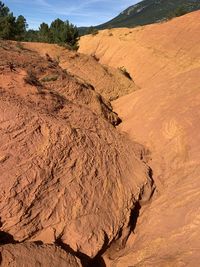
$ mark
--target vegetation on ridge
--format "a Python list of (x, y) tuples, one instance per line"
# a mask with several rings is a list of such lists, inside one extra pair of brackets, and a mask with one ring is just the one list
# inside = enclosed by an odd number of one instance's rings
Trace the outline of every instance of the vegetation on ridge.
[[(200, 9), (200, 0), (144, 0), (131, 6), (122, 12), (116, 17), (109, 21), (103, 24), (94, 27), (98, 30), (113, 28), (128, 27), (133, 27), (150, 24), (170, 19), (174, 17), (180, 16), (193, 11)], [(81, 35), (88, 34), (88, 29), (92, 29), (85, 27), (79, 27), (79, 31)]]
[(68, 21), (63, 21), (59, 18), (53, 21), (50, 26), (44, 22), (40, 25), (39, 30), (27, 30), (28, 26), (25, 18), (21, 15), (16, 18), (6, 5), (0, 0), (0, 39), (6, 39), (20, 41), (42, 42), (51, 43), (55, 43), (63, 45), (67, 45), (69, 48), (76, 49), (78, 48), (79, 33), (77, 27), (72, 24)]

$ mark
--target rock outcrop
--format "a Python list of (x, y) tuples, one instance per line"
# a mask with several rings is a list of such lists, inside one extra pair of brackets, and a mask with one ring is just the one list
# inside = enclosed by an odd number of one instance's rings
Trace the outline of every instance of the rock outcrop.
[[(134, 215), (134, 209), (136, 204), (143, 199), (148, 199), (152, 191), (152, 183), (149, 168), (139, 157), (142, 148), (118, 132), (113, 125), (106, 120), (104, 115), (98, 111), (99, 102), (94, 90), (82, 84), (58, 67), (54, 62), (50, 62), (29, 51), (15, 52), (14, 44), (11, 44), (10, 50), (2, 49), (5, 61), (12, 60), (16, 70), (11, 70), (6, 64), (2, 66), (0, 77), (0, 174), (0, 200), (1, 230), (13, 236), (16, 241), (41, 241), (45, 243), (56, 243), (60, 245), (66, 245), (73, 251), (92, 258), (101, 252), (117, 239), (125, 241), (129, 234), (131, 229), (130, 217)], [(58, 75), (58, 78), (47, 82), (47, 75)]]
[(52, 245), (39, 245), (32, 243), (24, 243), (22, 244), (12, 244), (0, 246), (0, 266), (5, 267), (7, 266), (12, 267), (35, 267), (39, 266), (46, 267), (46, 266), (51, 267), (80, 267), (81, 265), (77, 259), (59, 248)]
[(113, 29), (101, 31), (95, 36), (87, 35), (81, 38), (79, 52), (94, 55), (99, 58), (99, 62), (116, 68), (124, 66), (131, 75), (137, 86), (141, 87), (142, 89), (147, 87), (151, 89), (159, 83), (170, 79), (179, 74), (182, 74), (193, 70), (199, 66), (199, 57), (200, 53), (199, 42), (200, 41), (199, 32), (200, 23), (199, 21), (200, 11), (196, 11), (181, 17), (171, 20), (167, 22), (129, 29), (127, 28)]
[(125, 249), (119, 252), (112, 250), (104, 257), (108, 260), (107, 266), (123, 267), (128, 266), (199, 266), (200, 245), (199, 240), (200, 230), (199, 208), (200, 204), (199, 191), (200, 184), (199, 149), (200, 140), (199, 131), (200, 115), (199, 111), (200, 95), (200, 37), (199, 32), (200, 24), (199, 11), (164, 23), (131, 29), (120, 29), (112, 30), (113, 36), (108, 36), (109, 31), (103, 31), (94, 37), (88, 36), (83, 37), (80, 43), (80, 52), (95, 53), (100, 58), (100, 62), (106, 63), (116, 67), (123, 64), (134, 78), (137, 84), (141, 86), (141, 90), (123, 97), (112, 103), (115, 109), (120, 115), (123, 123), (119, 126), (122, 131), (127, 133), (129, 137), (145, 145), (151, 151), (145, 156), (152, 168), (157, 189), (152, 202), (141, 209), (136, 228)]
[(29, 49), (33, 50), (37, 52), (42, 56), (45, 56), (47, 53), (52, 58), (57, 61), (62, 68), (70, 73), (82, 81), (92, 85), (95, 89), (99, 93), (106, 99), (110, 101), (139, 89), (135, 84), (134, 81), (127, 77), (118, 69), (105, 65), (99, 64), (99, 58), (95, 56), (95, 53), (90, 56), (80, 53), (74, 51), (70, 51), (57, 45), (37, 43), (24, 43), (23, 45)]

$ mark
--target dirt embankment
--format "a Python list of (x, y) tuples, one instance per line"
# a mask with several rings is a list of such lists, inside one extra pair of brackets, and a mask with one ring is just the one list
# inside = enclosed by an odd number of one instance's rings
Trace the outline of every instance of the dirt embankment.
[(47, 53), (52, 58), (58, 62), (61, 67), (72, 75), (73, 75), (82, 82), (90, 84), (95, 88), (96, 92), (100, 93), (105, 99), (109, 100), (113, 100), (139, 89), (135, 84), (134, 81), (127, 77), (121, 70), (105, 65), (99, 64), (99, 58), (94, 55), (90, 56), (80, 53), (68, 50), (62, 47), (57, 45), (36, 43), (24, 43), (24, 46), (34, 51), (38, 52), (41, 56), (45, 56)]
[[(23, 254), (32, 267), (37, 262), (42, 266), (52, 261), (56, 266), (62, 266), (64, 260), (74, 263), (68, 266), (78, 266), (75, 256), (80, 258), (85, 267), (89, 265), (93, 257), (101, 257), (102, 253), (114, 242), (119, 247), (123, 246), (131, 232), (132, 226), (131, 216), (137, 216), (137, 207), (141, 201), (149, 200), (152, 190), (152, 183), (150, 169), (141, 158), (144, 148), (140, 145), (131, 141), (119, 132), (113, 125), (117, 124), (118, 116), (113, 112), (109, 103), (89, 85), (81, 81), (60, 67), (58, 63), (49, 56), (43, 57), (21, 45), (9, 42), (1, 42), (0, 49), (0, 137), (0, 199), (1, 255), (3, 264), (12, 261), (15, 266), (19, 266), (19, 253)], [(62, 255), (57, 246), (61, 247), (67, 252)], [(41, 243), (55, 245), (50, 247), (40, 246)], [(38, 242), (28, 244), (23, 242)], [(68, 256), (70, 251), (74, 256)], [(37, 254), (35, 259), (30, 257)], [(51, 251), (54, 255), (51, 259)]]
[(142, 209), (140, 215), (135, 232), (126, 250), (114, 255), (112, 251), (107, 254), (107, 258), (112, 258), (111, 266), (198, 266), (200, 251), (199, 235), (200, 223), (199, 215), (200, 197), (199, 193), (200, 183), (200, 169), (199, 165), (200, 149), (199, 123), (200, 119), (199, 105), (200, 101), (200, 37), (199, 33), (200, 25), (200, 12), (198, 11), (182, 17), (174, 19), (169, 22), (132, 29), (115, 29), (103, 31), (95, 36), (84, 36), (80, 42), (80, 51), (89, 54), (95, 54), (104, 63), (114, 67), (125, 66), (134, 78), (137, 85), (141, 86), (141, 90), (123, 97), (113, 102), (114, 109), (119, 113), (122, 119), (122, 123), (119, 127), (122, 131), (127, 133), (129, 137), (147, 146), (150, 150), (149, 163), (152, 168), (158, 194), (150, 205)]
[(90, 55), (94, 55), (101, 60), (100, 62), (116, 68), (124, 66), (131, 75), (137, 85), (143, 88), (146, 87), (151, 88), (163, 81), (165, 81), (175, 77), (175, 76), (187, 73), (199, 68), (200, 64), (200, 50), (199, 45), (200, 39), (199, 32), (200, 22), (199, 20), (200, 12), (197, 11), (175, 19), (165, 23), (149, 25), (132, 29), (125, 28), (100, 31), (97, 35), (88, 35), (81, 38), (79, 51)]

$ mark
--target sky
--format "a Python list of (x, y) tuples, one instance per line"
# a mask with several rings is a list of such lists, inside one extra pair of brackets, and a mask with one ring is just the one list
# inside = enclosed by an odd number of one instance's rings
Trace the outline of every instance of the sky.
[(30, 29), (37, 29), (42, 22), (50, 23), (57, 18), (64, 20), (68, 20), (72, 23), (78, 26), (86, 26), (97, 25), (108, 21), (113, 18), (129, 6), (133, 5), (140, 0), (4, 0), (1, 2), (5, 3), (14, 14), (15, 16), (22, 15), (26, 18)]

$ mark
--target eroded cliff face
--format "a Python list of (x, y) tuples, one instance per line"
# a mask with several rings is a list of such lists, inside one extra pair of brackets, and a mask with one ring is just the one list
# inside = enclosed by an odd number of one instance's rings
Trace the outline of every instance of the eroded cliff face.
[(12, 244), (1, 246), (0, 247), (1, 259), (1, 263), (0, 261), (1, 266), (22, 266), (26, 267), (31, 266), (38, 266), (61, 267), (81, 267), (81, 262), (73, 256), (67, 253), (63, 250), (55, 246), (51, 245), (39, 245), (32, 243), (25, 242), (20, 244)]
[[(200, 143), (198, 122), (200, 118), (199, 108), (200, 94), (198, 79), (199, 79), (199, 69), (190, 74), (190, 79), (185, 80), (185, 76), (179, 76), (179, 81), (174, 80), (165, 88), (165, 83), (149, 90), (143, 90), (135, 94), (123, 99), (119, 99), (114, 105), (115, 109), (121, 114), (123, 123), (121, 124), (120, 129), (128, 133), (130, 137), (145, 144), (151, 152), (149, 163), (153, 170), (155, 183), (158, 191), (157, 195), (149, 207), (145, 207), (141, 212), (136, 229), (135, 228), (136, 237), (135, 241), (131, 244), (132, 249), (124, 259), (121, 258), (120, 262), (115, 266), (128, 266), (134, 262), (138, 266), (198, 266), (199, 250), (199, 242), (198, 238), (199, 234), (199, 177), (200, 173), (199, 162), (199, 145)], [(141, 116), (143, 119), (143, 124), (141, 124)]]
[[(199, 258), (199, 231), (200, 227), (199, 210), (199, 146), (200, 142), (199, 131), (200, 74), (199, 11), (165, 23), (133, 29), (119, 29), (104, 31), (95, 36), (87, 36), (82, 38), (80, 50), (92, 54), (92, 57), (64, 50), (53, 45), (35, 44), (19, 44), (8, 42), (0, 43), (0, 167), (0, 243), (1, 263), (3, 267), (8, 265), (20, 267), (26, 261), (29, 267), (38, 264), (42, 266), (110, 266), (114, 267), (135, 266), (198, 266)], [(138, 87), (119, 71), (112, 69), (124, 66), (130, 73)], [(134, 90), (139, 87), (140, 89), (111, 103), (109, 101)], [(110, 64), (112, 68), (102, 66), (99, 62)], [(152, 180), (152, 174), (156, 185), (155, 194), (151, 197), (155, 187)]]
[(142, 88), (148, 87), (150, 89), (159, 84), (175, 77), (178, 75), (188, 73), (194, 70), (200, 66), (199, 59), (200, 55), (199, 40), (200, 42), (199, 31), (200, 23), (199, 21), (200, 11), (197, 11), (164, 23), (145, 26), (131, 29), (125, 28), (105, 30), (101, 31), (95, 36), (87, 35), (81, 38), (79, 51), (90, 55), (94, 55), (99, 58), (99, 62), (116, 68), (124, 66), (131, 75), (136, 84)]
[(105, 99), (109, 100), (113, 100), (139, 89), (135, 84), (133, 80), (131, 80), (127, 77), (118, 69), (111, 67), (107, 65), (103, 65), (99, 63), (99, 58), (94, 55), (90, 56), (77, 52), (68, 50), (57, 45), (37, 43), (23, 43), (24, 47), (35, 51), (44, 57), (47, 54), (53, 59), (58, 62), (61, 67), (79, 80), (83, 83), (91, 84), (95, 89), (95, 91), (102, 95)]
[(149, 149), (148, 162), (152, 169), (157, 190), (153, 200), (149, 205), (142, 207), (134, 233), (130, 238), (125, 250), (118, 252), (112, 249), (106, 253), (105, 258), (108, 266), (198, 266), (200, 252), (199, 233), (200, 226), (199, 213), (199, 189), (200, 185), (199, 150), (200, 139), (199, 134), (199, 125), (200, 115), (199, 111), (200, 93), (200, 37), (199, 33), (200, 25), (200, 12), (198, 11), (165, 23), (132, 29), (119, 29), (104, 31), (95, 36), (86, 36), (81, 39), (79, 51), (91, 54), (95, 52), (96, 56), (100, 58), (100, 62), (106, 63), (116, 67), (124, 65), (134, 78), (137, 85), (141, 86), (141, 90), (120, 98), (112, 103), (116, 112), (120, 114), (122, 121), (119, 128), (122, 132), (126, 132), (130, 138), (143, 144)]
[[(131, 141), (117, 130), (113, 125), (119, 118), (112, 110), (110, 103), (99, 95), (92, 86), (81, 82), (67, 72), (62, 70), (58, 64), (48, 56), (42, 58), (37, 53), (17, 47), (15, 43), (1, 43), (0, 95), (0, 182), (1, 186), (0, 197), (1, 231), (12, 236), (15, 241), (23, 244), (2, 246), (3, 262), (9, 261), (9, 255), (6, 259), (7, 252), (15, 249), (14, 258), (15, 266), (19, 266), (18, 254), (27, 251), (28, 262), (30, 254), (39, 252), (38, 257), (47, 251), (49, 256), (56, 248), (51, 247), (42, 249), (22, 243), (26, 241), (33, 242), (37, 241), (54, 244), (72, 252), (78, 256), (89, 259), (103, 253), (112, 242), (118, 240), (118, 247), (122, 246), (130, 234), (132, 225), (130, 219), (134, 214), (134, 210), (140, 201), (149, 199), (152, 193), (152, 181), (149, 167), (141, 159), (144, 148), (135, 142)], [(49, 260), (40, 262), (46, 267)], [(34, 260), (30, 259), (30, 266), (34, 266)], [(59, 258), (55, 259), (55, 266), (59, 263)]]

